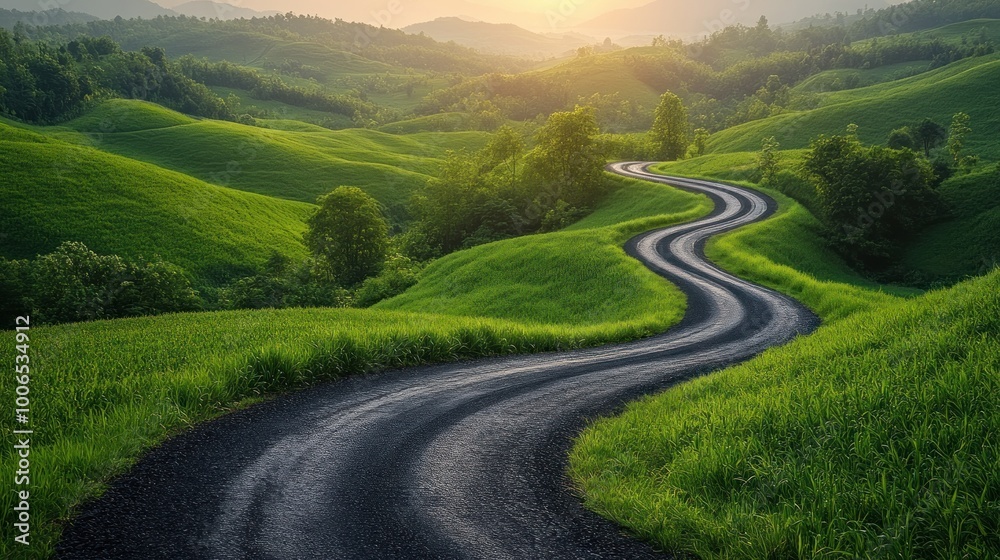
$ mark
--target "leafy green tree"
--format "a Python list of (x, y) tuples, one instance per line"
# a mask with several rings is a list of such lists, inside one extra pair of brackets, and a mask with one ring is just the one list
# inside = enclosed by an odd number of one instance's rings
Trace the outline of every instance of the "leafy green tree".
[(308, 221), (309, 228), (304, 240), (312, 252), (321, 270), (344, 286), (353, 286), (379, 273), (386, 259), (389, 245), (388, 226), (377, 201), (357, 187), (342, 186), (318, 199), (318, 210)]
[(592, 207), (603, 193), (603, 169), (605, 161), (597, 146), (596, 138), (599, 133), (593, 108), (577, 106), (573, 111), (553, 113), (536, 135), (536, 146), (529, 156), (530, 171), (537, 188), (543, 189), (535, 196), (544, 195), (551, 200), (543, 202), (545, 211), (554, 207), (554, 203), (560, 199), (577, 208)]
[(655, 111), (651, 137), (658, 157), (664, 160), (671, 161), (681, 158), (685, 155), (688, 147), (688, 132), (687, 113), (680, 98), (669, 91), (662, 95), (658, 106)]
[(911, 128), (906, 126), (893, 130), (888, 137), (887, 146), (890, 148), (899, 150), (902, 149), (916, 149), (918, 146), (918, 141), (915, 137)]
[(757, 155), (757, 163), (760, 180), (763, 184), (770, 184), (773, 180), (777, 173), (781, 158), (780, 145), (774, 136), (762, 139), (762, 146)]
[(971, 119), (969, 115), (963, 112), (959, 112), (953, 116), (953, 119), (950, 127), (948, 141), (948, 148), (954, 164), (957, 168), (961, 165), (967, 135), (972, 132), (970, 125)]
[(929, 162), (911, 150), (895, 150), (879, 146), (865, 147), (855, 136), (818, 137), (811, 144), (804, 166), (813, 178), (819, 203), (821, 216), (833, 247), (855, 264), (871, 270), (882, 270), (888, 266), (904, 244), (927, 224), (940, 215), (942, 205), (938, 193), (933, 189), (934, 173)]
[(919, 141), (926, 157), (930, 157), (931, 150), (937, 147), (943, 142), (947, 135), (946, 129), (941, 125), (926, 117), (914, 130), (915, 136)]
[(958, 169), (967, 174), (972, 172), (980, 160), (978, 155), (964, 153), (965, 148), (966, 138), (972, 131), (970, 126), (971, 118), (966, 113), (962, 112), (954, 115), (950, 132), (948, 146), (954, 164)]
[(692, 155), (697, 156), (695, 157), (704, 155), (707, 147), (707, 143), (711, 133), (705, 128), (699, 128), (694, 131), (694, 138), (692, 148)]
[(511, 127), (504, 125), (493, 135), (481, 154), (482, 164), (486, 173), (491, 171), (496, 180), (513, 191), (518, 181), (519, 165), (524, 153), (525, 147), (524, 136)]

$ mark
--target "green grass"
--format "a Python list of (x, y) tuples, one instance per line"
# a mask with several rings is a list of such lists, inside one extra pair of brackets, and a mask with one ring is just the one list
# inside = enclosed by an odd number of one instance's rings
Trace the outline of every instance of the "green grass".
[(632, 405), (619, 417), (596, 422), (579, 438), (571, 456), (571, 471), (589, 506), (665, 549), (711, 558), (832, 558), (855, 557), (937, 558), (983, 558), (1000, 556), (1000, 448), (995, 434), (1000, 430), (1000, 271), (947, 290), (855, 314), (789, 346), (770, 351), (748, 363), (687, 384)]
[[(362, 129), (333, 131), (287, 125), (263, 128), (211, 120), (192, 120), (164, 109), (151, 113), (149, 104), (120, 100), (113, 109), (97, 108), (95, 117), (87, 116), (69, 123), (77, 131), (89, 134), (94, 146), (106, 151), (182, 173), (212, 184), (283, 199), (310, 203), (340, 185), (359, 186), (380, 201), (394, 222), (406, 221), (405, 207), (414, 191), (424, 185), (438, 171), (446, 150), (463, 147), (475, 150), (486, 143), (488, 135), (476, 132), (436, 133), (402, 136)], [(177, 120), (176, 126), (161, 126), (170, 118)]]
[(202, 278), (220, 279), (263, 263), (273, 251), (295, 258), (305, 258), (306, 251), (301, 240), (312, 205), (274, 199), (213, 186), (189, 177), (140, 162), (0, 124), (0, 230), (12, 233), (0, 237), (0, 255), (9, 258), (29, 258), (51, 251), (63, 241), (82, 241), (97, 253), (150, 258), (156, 254)]
[(932, 226), (920, 235), (908, 248), (903, 259), (906, 269), (914, 271), (930, 281), (951, 282), (984, 273), (1000, 262), (1000, 189), (995, 183), (995, 170), (991, 167), (980, 172), (951, 178), (941, 186), (940, 191), (952, 215), (951, 219)]
[(987, 160), (1000, 161), (1000, 145), (994, 141), (993, 132), (1000, 127), (1000, 113), (997, 109), (994, 94), (1000, 75), (1000, 54), (966, 60), (915, 77), (869, 87), (827, 94), (820, 108), (807, 111), (791, 112), (737, 126), (713, 135), (708, 143), (709, 151), (714, 153), (755, 151), (759, 149), (761, 138), (775, 136), (784, 148), (805, 148), (813, 138), (820, 134), (841, 134), (850, 123), (860, 124), (859, 137), (866, 143), (884, 144), (891, 130), (907, 124), (917, 123), (927, 117), (947, 126), (956, 112), (963, 111), (971, 115), (973, 132), (968, 136), (967, 149)]
[(397, 297), (379, 304), (376, 308), (464, 316), (477, 316), (516, 320), (522, 322), (579, 326), (603, 324), (629, 330), (641, 336), (662, 331), (681, 319), (685, 308), (683, 294), (627, 255), (621, 247), (631, 236), (654, 228), (691, 220), (710, 211), (710, 204), (706, 198), (646, 183), (615, 179), (621, 188), (599, 210), (567, 230), (548, 234), (523, 237), (489, 244), (446, 256), (429, 266), (415, 287)]
[(640, 80), (631, 69), (628, 57), (635, 56), (662, 57), (664, 52), (662, 48), (646, 47), (637, 47), (614, 52), (601, 54), (580, 58), (574, 57), (553, 66), (547, 66), (534, 72), (566, 85), (570, 101), (574, 101), (580, 97), (590, 97), (596, 93), (607, 95), (618, 93), (625, 100), (631, 100), (651, 113), (658, 103), (662, 92)]
[(842, 88), (855, 75), (858, 87), (865, 87), (890, 82), (920, 74), (929, 70), (931, 61), (926, 60), (888, 65), (869, 69), (837, 69), (825, 71), (815, 74), (797, 84), (791, 91), (797, 94), (820, 93), (830, 92), (838, 80)]

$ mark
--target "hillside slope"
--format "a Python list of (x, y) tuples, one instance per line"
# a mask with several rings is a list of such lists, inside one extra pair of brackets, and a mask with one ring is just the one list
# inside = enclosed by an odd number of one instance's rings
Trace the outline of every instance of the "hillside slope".
[(783, 148), (805, 148), (816, 135), (841, 133), (849, 123), (860, 125), (859, 136), (866, 143), (884, 143), (892, 129), (919, 122), (928, 117), (946, 125), (951, 122), (952, 115), (960, 111), (967, 112), (972, 118), (973, 133), (968, 136), (967, 146), (969, 151), (989, 160), (1000, 160), (1000, 144), (994, 141), (993, 131), (1000, 129), (1000, 115), (995, 102), (996, 83), (1000, 80), (1000, 54), (961, 62), (911, 78), (848, 91), (831, 94), (822, 107), (807, 111), (791, 112), (733, 127), (713, 135), (707, 144), (710, 152), (758, 151), (762, 137), (776, 136)]
[(64, 241), (82, 241), (98, 253), (151, 258), (156, 254), (204, 279), (220, 280), (266, 261), (272, 251), (299, 259), (307, 254), (301, 240), (312, 205), (259, 196), (211, 185), (181, 174), (83, 146), (75, 145), (0, 122), (0, 231), (17, 233), (0, 237), (0, 257), (29, 258), (49, 252)]
[(90, 114), (69, 123), (65, 127), (85, 134), (96, 148), (186, 174), (216, 185), (289, 200), (311, 203), (319, 196), (341, 185), (359, 186), (380, 201), (395, 222), (402, 222), (406, 215), (405, 207), (412, 193), (435, 174), (447, 150), (464, 148), (475, 149), (485, 144), (487, 136), (483, 133), (423, 134), (400, 136), (362, 129), (304, 132), (261, 128), (220, 121), (194, 120), (150, 104), (132, 101), (116, 101), (102, 104)]
[(994, 435), (1000, 427), (1000, 344), (1000, 271), (944, 291), (862, 313), (747, 363), (631, 405), (622, 416), (597, 422), (579, 438), (571, 460), (573, 474), (591, 507), (669, 551), (694, 554), (702, 558), (759, 558), (868, 557), (875, 551), (894, 557), (995, 557), (999, 554), (1000, 448)]

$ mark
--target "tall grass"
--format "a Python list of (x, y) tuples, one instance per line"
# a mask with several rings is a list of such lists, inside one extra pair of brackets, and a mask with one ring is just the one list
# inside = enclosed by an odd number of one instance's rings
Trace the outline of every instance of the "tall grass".
[(586, 497), (587, 505), (663, 548), (704, 558), (995, 558), (1000, 553), (1000, 377), (1000, 271), (944, 291), (858, 313), (786, 347), (773, 350), (748, 363), (674, 389), (631, 406), (621, 417), (597, 422), (580, 437), (571, 457), (571, 472)]

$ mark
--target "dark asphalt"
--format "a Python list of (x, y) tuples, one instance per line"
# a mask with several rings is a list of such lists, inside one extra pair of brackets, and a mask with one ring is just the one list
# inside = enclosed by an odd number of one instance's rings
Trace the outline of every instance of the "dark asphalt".
[(631, 399), (751, 357), (817, 327), (818, 319), (800, 304), (780, 294), (733, 277), (705, 261), (703, 249), (708, 238), (767, 217), (776, 207), (772, 200), (751, 190), (701, 181), (662, 178), (648, 174), (643, 163), (611, 165), (614, 172), (709, 194), (717, 206), (711, 215), (696, 222), (644, 234), (630, 241), (626, 251), (680, 287), (690, 299), (684, 322), (663, 335), (633, 343), (569, 353), (535, 355), (411, 369), (344, 380), (274, 400), (202, 425), (148, 453), (132, 471), (116, 480), (102, 498), (85, 506), (65, 531), (57, 553), (59, 558), (140, 559), (380, 559), (459, 558), (518, 559), (659, 558), (663, 556), (582, 507), (564, 474), (571, 438), (592, 418), (614, 412)]

